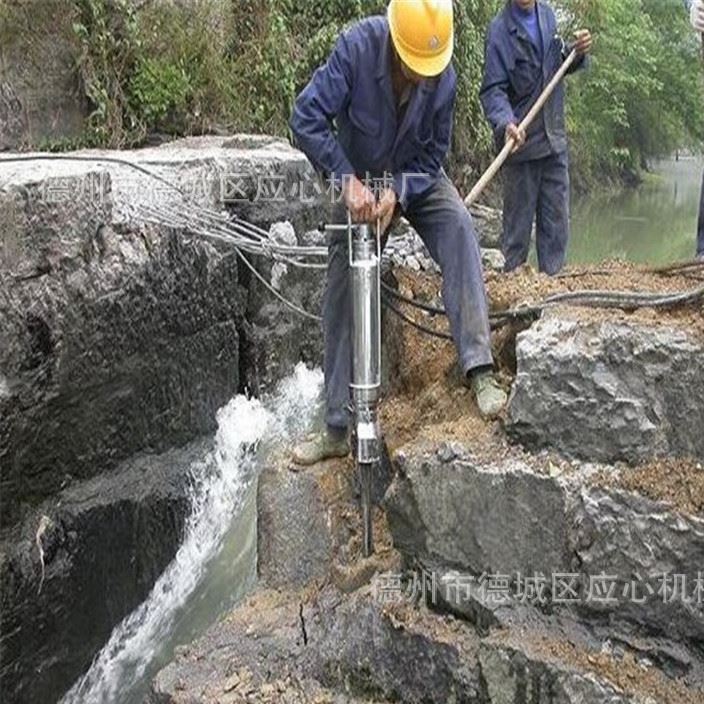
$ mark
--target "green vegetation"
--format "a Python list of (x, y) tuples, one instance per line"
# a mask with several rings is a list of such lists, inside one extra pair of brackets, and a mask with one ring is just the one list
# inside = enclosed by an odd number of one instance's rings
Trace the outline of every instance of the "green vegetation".
[[(385, 10), (386, 0), (183, 0), (177, 3), (164, 0), (67, 0), (70, 31), (76, 46), (77, 66), (82, 87), (91, 109), (83, 144), (123, 147), (139, 144), (151, 133), (187, 134), (221, 130), (287, 134), (287, 122), (295, 95), (326, 56), (340, 30), (360, 17)], [(568, 117), (575, 178), (583, 187), (602, 181), (637, 177), (649, 158), (668, 153), (679, 147), (696, 147), (704, 141), (704, 85), (700, 49), (687, 20), (681, 0), (558, 0), (566, 33), (578, 26), (589, 26), (597, 36), (593, 65), (589, 73), (569, 78)], [(478, 103), (486, 25), (504, 0), (455, 0), (457, 25), (456, 64), (460, 82), (450, 167), (456, 179), (467, 187), (491, 158), (491, 140)]]
[(585, 80), (572, 80), (569, 88), (568, 125), (577, 177), (585, 180), (637, 176), (650, 158), (667, 155), (682, 147), (697, 148), (704, 140), (704, 84), (702, 77), (704, 67), (702, 50), (687, 19), (681, 0), (575, 0), (570, 7), (576, 18), (572, 24), (591, 27), (596, 39), (592, 68)]

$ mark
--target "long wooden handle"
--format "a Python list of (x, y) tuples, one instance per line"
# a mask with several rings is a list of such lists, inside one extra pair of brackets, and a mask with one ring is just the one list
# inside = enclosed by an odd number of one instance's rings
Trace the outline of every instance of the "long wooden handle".
[[(561, 66), (552, 78), (520, 124), (518, 128), (527, 130), (544, 106), (556, 87), (564, 77), (566, 73), (574, 62), (577, 56), (576, 50), (572, 50)], [(500, 169), (513, 150), (515, 143), (514, 138), (509, 138), (498, 155), (473, 188), (465, 200), (465, 205), (469, 206), (476, 201), (479, 196)]]

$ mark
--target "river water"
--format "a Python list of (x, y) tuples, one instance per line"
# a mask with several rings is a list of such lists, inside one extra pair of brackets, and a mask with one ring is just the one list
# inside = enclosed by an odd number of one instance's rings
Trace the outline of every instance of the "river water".
[(256, 475), (273, 451), (288, 444), (308, 426), (319, 406), (322, 373), (299, 364), (293, 375), (280, 383), (274, 394), (261, 400), (238, 396), (217, 413), (218, 427), (213, 450), (192, 468), (193, 483), (191, 512), (186, 525), (183, 542), (174, 559), (157, 581), (147, 599), (118, 625), (88, 671), (61, 700), (61, 704), (141, 704), (155, 673), (172, 659), (176, 646), (188, 643), (202, 633), (222, 614), (243, 598), (256, 580)]
[(700, 157), (682, 157), (678, 160), (672, 158), (654, 164), (653, 171), (638, 188), (596, 196), (587, 196), (575, 201), (572, 210), (572, 237), (568, 253), (569, 264), (587, 264), (615, 258), (656, 265), (692, 259), (695, 251), (696, 229), (704, 159)]

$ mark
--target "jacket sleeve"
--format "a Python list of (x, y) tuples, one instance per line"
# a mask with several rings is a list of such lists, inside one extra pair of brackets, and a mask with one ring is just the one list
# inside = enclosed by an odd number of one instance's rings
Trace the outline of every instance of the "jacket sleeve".
[(452, 69), (447, 97), (436, 111), (433, 120), (433, 137), (431, 142), (417, 153), (402, 169), (393, 174), (393, 187), (402, 209), (406, 208), (410, 200), (420, 195), (430, 187), (440, 172), (449, 150), (451, 141), (456, 93), (456, 75)]
[(506, 127), (512, 123), (517, 123), (508, 95), (510, 84), (509, 74), (503, 57), (493, 31), (490, 29), (486, 44), (484, 73), (480, 93), (480, 100), (485, 116), (491, 127), (497, 144), (503, 143)]
[(353, 83), (353, 64), (349, 36), (342, 34), (327, 62), (315, 72), (311, 80), (296, 99), (290, 122), (295, 144), (304, 152), (315, 168), (327, 175), (334, 175), (336, 183), (340, 184), (344, 176), (354, 174), (354, 170), (339, 143), (332, 127), (332, 121), (348, 102)]

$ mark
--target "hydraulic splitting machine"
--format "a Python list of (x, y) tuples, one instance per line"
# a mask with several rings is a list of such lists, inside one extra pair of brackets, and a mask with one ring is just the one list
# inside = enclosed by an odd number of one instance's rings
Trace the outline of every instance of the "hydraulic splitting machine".
[(373, 554), (372, 511), (372, 484), (373, 472), (378, 469), (381, 459), (381, 437), (378, 419), (378, 405), (380, 398), (381, 376), (381, 298), (380, 275), (381, 250), (379, 225), (353, 224), (349, 215), (347, 225), (327, 226), (331, 230), (346, 230), (348, 239), (352, 310), (352, 370), (351, 395), (354, 420), (353, 429), (356, 462), (360, 485), (363, 526), (363, 551), (365, 556)]

